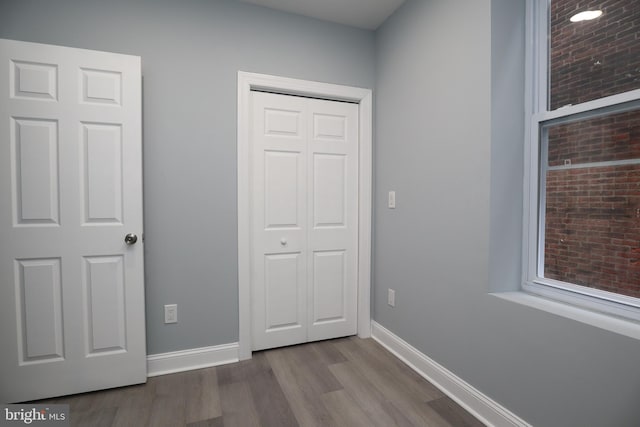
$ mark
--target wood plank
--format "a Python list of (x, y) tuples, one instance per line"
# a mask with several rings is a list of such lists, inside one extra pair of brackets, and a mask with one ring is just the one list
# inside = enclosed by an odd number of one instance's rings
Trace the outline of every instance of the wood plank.
[(347, 361), (346, 357), (333, 345), (336, 340), (326, 340), (328, 341), (316, 342), (307, 344), (318, 356), (326, 365), (329, 365), (337, 363), (342, 363)]
[(333, 419), (325, 406), (320, 402), (319, 397), (322, 393), (317, 393), (311, 383), (313, 380), (313, 376), (305, 376), (302, 372), (292, 369), (291, 361), (286, 352), (281, 349), (268, 351), (267, 357), (275, 375), (284, 393), (299, 424), (306, 427), (323, 427), (338, 426)]
[(220, 387), (221, 406), (224, 425), (226, 427), (257, 427), (261, 426), (248, 384), (245, 382), (237, 382), (235, 383), (225, 384)]
[(440, 398), (445, 395), (437, 388), (395, 356), (374, 340), (370, 338), (368, 339), (350, 339), (351, 343), (355, 344), (365, 354), (377, 361), (380, 366), (385, 366), (388, 371), (402, 379), (402, 381), (416, 393), (425, 397), (426, 401)]
[(409, 392), (419, 401), (425, 402), (443, 397), (443, 393), (400, 361), (393, 356), (373, 341), (374, 346), (367, 347), (361, 341), (368, 341), (371, 345), (372, 339), (363, 340), (359, 339), (355, 340), (352, 339), (336, 343), (336, 347), (351, 361), (357, 361), (360, 366), (364, 369), (365, 367), (376, 374), (380, 381), (389, 385), (393, 385)]
[(298, 423), (292, 411), (288, 401), (271, 367), (268, 371), (261, 372), (257, 374), (248, 382), (259, 419), (263, 425), (267, 426), (290, 427), (297, 427)]
[(484, 427), (484, 424), (479, 421), (454, 401), (448, 397), (444, 397), (427, 403), (428, 405), (434, 409), (438, 414), (452, 425), (458, 427)]
[(339, 390), (332, 392), (323, 394), (321, 397), (322, 402), (327, 408), (337, 425), (353, 427), (368, 427), (372, 425), (372, 421), (345, 390)]
[(152, 427), (171, 427), (182, 426), (186, 424), (185, 419), (185, 398), (180, 396), (156, 395), (153, 401), (147, 426)]
[(353, 362), (347, 362), (331, 365), (329, 368), (352, 398), (357, 405), (367, 414), (371, 421), (371, 425), (381, 427), (411, 427), (415, 425), (384, 396), (367, 378), (353, 366)]
[(221, 408), (216, 368), (208, 368), (187, 372), (185, 373), (186, 381), (186, 422), (189, 423), (213, 419), (221, 416), (222, 412)]
[(187, 382), (186, 374), (184, 372), (152, 377), (148, 379), (148, 383), (156, 396), (183, 396), (186, 394)]
[(155, 389), (153, 385), (149, 384), (128, 387), (122, 390), (122, 398), (117, 413), (113, 422), (112, 427), (126, 427), (134, 425), (143, 426), (148, 423), (151, 413), (153, 401), (155, 394)]
[(192, 423), (187, 424), (187, 427), (224, 427), (223, 417), (218, 417), (216, 418), (210, 419)]
[(298, 345), (280, 349), (284, 358), (288, 359), (289, 369), (293, 370), (299, 378), (305, 378), (308, 384), (316, 394), (321, 394), (342, 389), (342, 386), (328, 369), (328, 364), (318, 352), (314, 351), (314, 347), (309, 345)]
[(220, 366), (216, 368), (218, 383), (220, 386), (233, 383), (247, 381), (255, 375), (270, 370), (271, 368), (266, 357), (266, 352), (254, 352), (251, 359), (242, 361), (236, 363)]
[(390, 401), (414, 424), (420, 426), (425, 425), (448, 426), (447, 422), (432, 408), (426, 405), (427, 401), (433, 400), (429, 389), (425, 391), (412, 387), (412, 383), (390, 371), (388, 365), (376, 359), (349, 340), (340, 342), (335, 345), (353, 364), (360, 373)]
[(112, 424), (118, 408), (106, 408), (104, 409), (100, 409), (83, 412), (78, 412), (70, 415), (70, 427), (83, 427), (87, 426), (98, 427), (110, 427)]

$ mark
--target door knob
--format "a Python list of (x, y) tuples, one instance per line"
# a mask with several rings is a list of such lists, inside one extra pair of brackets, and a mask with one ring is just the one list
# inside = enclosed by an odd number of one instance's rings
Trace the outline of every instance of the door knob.
[(137, 235), (130, 233), (125, 236), (124, 240), (127, 245), (132, 245), (136, 243), (138, 239)]

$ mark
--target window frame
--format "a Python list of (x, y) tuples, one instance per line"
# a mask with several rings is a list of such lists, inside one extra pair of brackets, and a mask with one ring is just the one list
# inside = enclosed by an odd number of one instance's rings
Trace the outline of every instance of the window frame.
[[(545, 168), (540, 167), (545, 158), (540, 137), (540, 130), (545, 123), (586, 119), (609, 112), (620, 112), (640, 108), (640, 89), (634, 90), (552, 110), (549, 110), (549, 82), (548, 78), (549, 56), (549, 38), (550, 8), (551, 0), (527, 0), (527, 51), (525, 63), (526, 70), (525, 117), (525, 167), (523, 253), (523, 291), (560, 302), (640, 322), (640, 299), (597, 289), (541, 277), (544, 269), (545, 203), (544, 180)], [(640, 159), (635, 160), (619, 164), (640, 163)]]

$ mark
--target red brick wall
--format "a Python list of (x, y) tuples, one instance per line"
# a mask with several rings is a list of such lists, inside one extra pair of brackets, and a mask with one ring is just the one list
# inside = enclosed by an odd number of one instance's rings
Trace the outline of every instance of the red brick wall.
[[(551, 93), (550, 106), (552, 110), (568, 104), (575, 104), (634, 89), (640, 88), (640, 0), (552, 0), (551, 5), (550, 75)], [(596, 20), (577, 23), (572, 23), (568, 20), (575, 12), (597, 8), (604, 11), (603, 15)]]
[[(588, 167), (548, 171), (546, 179), (545, 277), (623, 294), (640, 298), (640, 165)], [(567, 104), (575, 104), (626, 91), (640, 88), (640, 0), (552, 0), (551, 29), (550, 108), (554, 109)], [(576, 165), (597, 162), (640, 158), (640, 109), (551, 127), (548, 136), (548, 166)], [(571, 24), (568, 19), (578, 10), (603, 9), (604, 15), (597, 20)]]
[(553, 126), (549, 131), (548, 166), (559, 166), (564, 165), (569, 161), (572, 165), (606, 161), (635, 159), (640, 158), (640, 110), (614, 114), (571, 123)]
[(628, 165), (557, 170), (548, 171), (547, 178), (545, 253), (545, 277), (610, 291), (640, 298), (640, 165)]

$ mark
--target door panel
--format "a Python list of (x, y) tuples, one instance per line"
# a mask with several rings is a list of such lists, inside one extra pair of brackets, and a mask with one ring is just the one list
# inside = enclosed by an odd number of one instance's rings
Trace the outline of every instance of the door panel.
[(358, 106), (353, 104), (320, 100), (309, 100), (311, 130), (309, 140), (310, 153), (309, 190), (310, 213), (308, 235), (309, 264), (314, 266), (309, 278), (314, 298), (308, 302), (309, 310), (308, 340), (312, 341), (355, 334), (357, 330), (357, 250), (358, 228)]
[(274, 136), (278, 135), (285, 136), (289, 136), (298, 138), (303, 137), (300, 133), (301, 128), (302, 112), (294, 109), (294, 110), (271, 108), (264, 108), (264, 134), (268, 136)]
[(300, 253), (290, 253), (288, 254), (274, 254), (265, 256), (265, 306), (266, 328), (267, 332), (285, 328), (298, 328), (302, 326), (303, 322), (301, 322), (302, 317), (298, 309), (298, 288), (299, 274), (301, 258)]
[(313, 325), (323, 322), (343, 320), (349, 315), (345, 312), (346, 304), (346, 278), (345, 251), (329, 251), (325, 252), (315, 252), (313, 267), (314, 271), (313, 284)]
[(140, 57), (5, 40), (0, 40), (0, 99), (0, 197), (10, 203), (0, 203), (0, 332), (3, 344), (0, 348), (0, 402), (18, 402), (144, 382), (146, 378), (143, 277), (143, 242), (128, 247), (123, 240), (127, 233), (142, 234), (141, 119), (141, 90)]
[(19, 339), (22, 344), (18, 350), (22, 355), (19, 360), (21, 364), (37, 361), (56, 360), (64, 356), (63, 348), (60, 259), (17, 260), (17, 280), (19, 288), (18, 292), (19, 300), (18, 304), (19, 318)]
[(81, 81), (82, 87), (81, 91), (83, 103), (89, 103), (120, 106), (121, 102), (122, 88), (122, 74), (120, 71), (102, 70), (81, 68)]
[(298, 193), (299, 183), (299, 162), (300, 152), (265, 151), (264, 155), (265, 213), (265, 229), (270, 229), (288, 227), (300, 227), (300, 222), (298, 207), (300, 202)]
[(57, 75), (58, 67), (54, 64), (21, 61), (10, 59), (11, 67), (10, 76), (11, 98), (20, 98), (46, 100), (57, 100), (57, 84), (58, 80)]
[(345, 155), (341, 154), (314, 154), (313, 159), (313, 168), (314, 172), (313, 185), (314, 227), (344, 227), (346, 216), (346, 197), (347, 193), (346, 182), (346, 172), (347, 160)]
[(314, 130), (313, 134), (316, 141), (320, 140), (329, 141), (340, 141), (344, 142), (347, 132), (347, 121), (345, 116), (314, 113), (313, 117), (314, 119)]
[(307, 326), (306, 303), (307, 298), (306, 287), (307, 274), (306, 265), (306, 233), (304, 225), (306, 218), (306, 134), (307, 124), (304, 118), (304, 99), (274, 99), (268, 94), (260, 94), (254, 101), (254, 117), (253, 138), (255, 142), (252, 159), (253, 178), (252, 219), (254, 239), (252, 273), (254, 287), (252, 293), (253, 348), (257, 350), (301, 342), (305, 339)]
[(107, 351), (115, 351), (126, 350), (125, 326), (124, 276), (122, 256), (101, 256), (97, 257), (85, 257), (85, 276), (84, 289), (86, 296), (86, 306), (85, 310), (88, 335), (88, 355), (92, 356)]
[(121, 125), (88, 123), (81, 123), (82, 147), (83, 191), (84, 223), (104, 224), (109, 223), (122, 224), (122, 207), (123, 203), (122, 196), (122, 130)]
[(57, 120), (47, 120), (21, 119), (11, 118), (11, 133), (10, 140), (14, 175), (13, 202), (17, 224), (50, 224), (57, 225), (59, 214), (58, 141)]
[(357, 326), (357, 237), (358, 105), (290, 96), (253, 92), (252, 97), (252, 229), (252, 349), (256, 350), (328, 338), (355, 334)]

